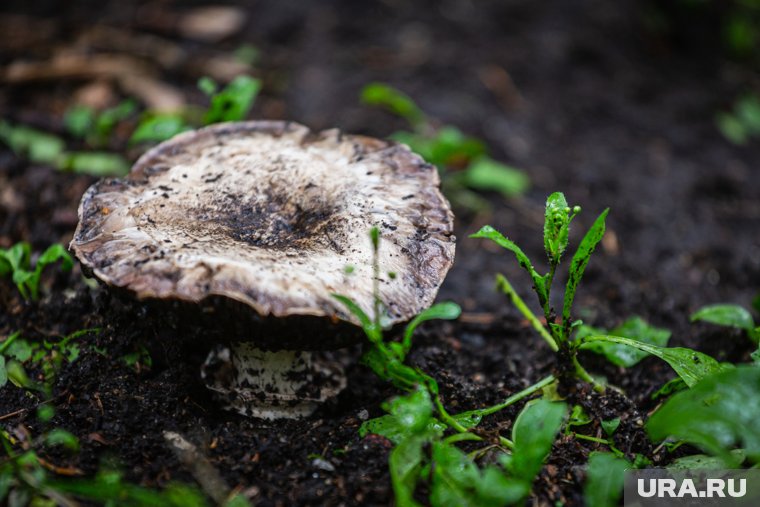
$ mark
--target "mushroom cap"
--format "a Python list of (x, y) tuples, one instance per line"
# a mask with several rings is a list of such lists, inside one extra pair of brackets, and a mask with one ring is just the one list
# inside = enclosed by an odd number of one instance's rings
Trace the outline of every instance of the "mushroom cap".
[(310, 316), (329, 317), (359, 323), (332, 294), (347, 295), (371, 316), (373, 305), (373, 248), (367, 232), (376, 225), (381, 233), (379, 294), (391, 324), (406, 321), (430, 305), (454, 259), (453, 213), (440, 191), (437, 170), (401, 144), (329, 130), (316, 132), (294, 122), (254, 121), (219, 124), (182, 134), (151, 149), (140, 158), (125, 179), (104, 179), (89, 187), (79, 206), (79, 222), (71, 247), (86, 269), (108, 285), (127, 289), (138, 297), (197, 302), (218, 295), (249, 305), (262, 317)]

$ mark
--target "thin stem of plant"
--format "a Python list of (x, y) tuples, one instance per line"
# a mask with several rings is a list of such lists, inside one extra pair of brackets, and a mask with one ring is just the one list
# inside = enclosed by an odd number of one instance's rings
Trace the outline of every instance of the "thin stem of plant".
[(506, 278), (502, 275), (497, 275), (497, 283), (499, 287), (510, 299), (512, 303), (523, 315), (548, 344), (553, 351), (557, 352), (559, 348), (555, 340), (514, 289)]
[(600, 438), (591, 436), (577, 433), (573, 433), (574, 438), (578, 438), (577, 439), (589, 441), (606, 445), (610, 445), (610, 441)]
[(550, 375), (522, 390), (512, 395), (499, 404), (487, 408), (474, 411), (482, 416), (487, 416), (500, 411), (512, 405), (542, 389), (556, 380), (553, 375)]
[(584, 381), (592, 385), (595, 391), (600, 392), (604, 392), (605, 388), (602, 384), (598, 383), (579, 362), (574, 352), (573, 352), (572, 356), (572, 360), (577, 376)]

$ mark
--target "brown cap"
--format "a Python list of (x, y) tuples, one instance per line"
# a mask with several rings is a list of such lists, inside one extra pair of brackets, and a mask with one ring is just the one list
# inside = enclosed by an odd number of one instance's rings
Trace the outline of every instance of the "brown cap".
[(453, 214), (439, 190), (439, 178), (435, 168), (410, 151), (405, 145), (331, 130), (316, 133), (297, 123), (255, 121), (215, 125), (180, 135), (151, 149), (137, 161), (127, 178), (102, 180), (88, 189), (79, 206), (79, 223), (71, 247), (83, 265), (104, 283), (131, 291), (138, 297), (198, 302), (217, 295), (244, 303), (263, 316), (327, 316), (357, 322), (331, 294), (347, 295), (368, 313), (372, 312), (372, 247), (367, 231), (377, 225), (382, 237), (379, 259), (381, 269), (380, 298), (387, 309), (390, 323), (404, 322), (431, 305), (454, 257)]

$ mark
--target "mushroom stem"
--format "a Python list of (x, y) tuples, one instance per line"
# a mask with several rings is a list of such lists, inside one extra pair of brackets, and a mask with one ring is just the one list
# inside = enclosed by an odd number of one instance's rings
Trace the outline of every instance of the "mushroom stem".
[(225, 408), (245, 415), (266, 419), (299, 418), (311, 415), (322, 402), (338, 394), (346, 385), (345, 375), (339, 365), (314, 356), (312, 352), (287, 350), (271, 351), (262, 350), (247, 342), (240, 342), (211, 352), (203, 365), (202, 374), (207, 386), (225, 403)]

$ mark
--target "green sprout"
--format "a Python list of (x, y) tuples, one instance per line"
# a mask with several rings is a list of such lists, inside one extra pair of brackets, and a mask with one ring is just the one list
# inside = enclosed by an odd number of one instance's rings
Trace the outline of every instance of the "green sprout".
[(64, 271), (69, 271), (73, 265), (73, 260), (61, 243), (52, 245), (40, 255), (35, 264), (34, 268), (31, 267), (31, 245), (26, 242), (20, 242), (5, 250), (0, 249), (0, 277), (10, 276), (24, 299), (36, 301), (39, 299), (39, 284), (42, 273), (47, 266), (60, 262), (60, 268)]
[(198, 82), (198, 88), (209, 97), (210, 105), (205, 110), (191, 107), (187, 107), (180, 111), (170, 113), (146, 111), (131, 136), (130, 143), (134, 144), (146, 142), (161, 142), (198, 126), (230, 121), (239, 121), (245, 119), (254, 103), (261, 89), (261, 81), (242, 74), (235, 78), (221, 90), (216, 82), (209, 77), (202, 77)]
[(11, 148), (17, 155), (26, 157), (34, 163), (48, 164), (62, 171), (101, 177), (108, 176), (123, 176), (128, 172), (129, 166), (125, 159), (118, 154), (100, 151), (67, 151), (65, 143), (60, 137), (25, 126), (13, 125), (5, 121), (0, 121), (0, 140)]
[(136, 111), (137, 106), (134, 100), (124, 100), (115, 107), (99, 112), (88, 106), (82, 105), (76, 105), (67, 110), (64, 116), (64, 124), (69, 133), (75, 137), (83, 139), (92, 146), (102, 146), (108, 143), (114, 129), (118, 123), (130, 117)]
[(529, 187), (529, 179), (522, 171), (498, 162), (488, 156), (486, 146), (482, 141), (465, 135), (457, 128), (450, 126), (436, 127), (434, 123), (417, 105), (409, 96), (390, 86), (382, 83), (372, 83), (363, 88), (360, 99), (366, 104), (382, 107), (407, 121), (413, 130), (394, 133), (391, 138), (407, 145), (431, 164), (437, 166), (441, 175), (443, 191), (457, 206), (474, 211), (488, 210), (489, 202), (476, 193), (482, 191), (492, 191), (497, 192), (508, 198), (523, 194)]
[[(431, 319), (456, 319), (462, 311), (455, 303), (439, 303), (422, 312), (409, 322), (398, 340), (387, 340), (384, 335), (384, 308), (378, 292), (380, 268), (378, 261), (380, 242), (379, 230), (374, 228), (369, 233), (374, 252), (373, 261), (373, 316), (369, 315), (347, 296), (334, 295), (359, 321), (367, 339), (361, 361), (381, 379), (390, 383), (406, 393), (383, 404), (387, 414), (364, 422), (360, 429), (360, 437), (371, 433), (384, 436), (395, 444), (389, 458), (389, 468), (397, 506), (418, 506), (414, 496), (419, 484), (427, 482), (432, 506), (462, 505), (503, 506), (521, 502), (530, 492), (533, 481), (543, 465), (566, 414), (566, 405), (545, 399), (534, 400), (526, 404), (515, 421), (510, 439), (499, 435), (491, 444), (474, 430), (485, 416), (491, 415), (533, 395), (555, 380), (551, 376), (493, 406), (452, 415), (445, 409), (436, 380), (420, 369), (404, 363), (412, 347), (413, 334), (419, 325)], [(476, 459), (492, 449), (498, 449), (500, 454), (498, 465), (479, 466)], [(483, 442), (486, 446), (467, 453), (455, 445), (462, 442)]]
[[(703, 378), (724, 368), (719, 362), (707, 355), (688, 348), (671, 348), (663, 347), (669, 337), (669, 332), (648, 326), (645, 322), (633, 319), (609, 334), (602, 330), (582, 326), (582, 321), (573, 319), (572, 310), (577, 290), (592, 255), (604, 235), (606, 218), (609, 210), (605, 209), (596, 219), (580, 242), (571, 260), (560, 313), (556, 312), (551, 301), (552, 287), (557, 270), (568, 246), (570, 225), (581, 210), (578, 206), (570, 207), (562, 193), (556, 192), (548, 197), (545, 210), (544, 247), (549, 266), (546, 274), (540, 274), (520, 247), (490, 226), (485, 226), (470, 237), (489, 239), (512, 253), (520, 265), (530, 276), (539, 305), (543, 313), (545, 324), (535, 315), (504, 275), (497, 275), (497, 286), (509, 299), (556, 354), (561, 377), (577, 378), (592, 384), (598, 391), (604, 391), (604, 386), (591, 376), (578, 360), (578, 352), (582, 349), (588, 349), (604, 355), (614, 363), (631, 366), (647, 355), (654, 355), (668, 363), (687, 386), (691, 387)], [(613, 333), (627, 333), (621, 337)], [(629, 348), (636, 352), (623, 352)]]
[(720, 112), (716, 117), (716, 125), (725, 138), (734, 144), (743, 145), (747, 143), (750, 139), (754, 139), (760, 136), (760, 97), (753, 94), (747, 94), (738, 98), (733, 105), (731, 111), (725, 112)]

